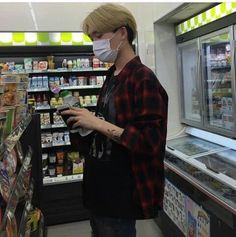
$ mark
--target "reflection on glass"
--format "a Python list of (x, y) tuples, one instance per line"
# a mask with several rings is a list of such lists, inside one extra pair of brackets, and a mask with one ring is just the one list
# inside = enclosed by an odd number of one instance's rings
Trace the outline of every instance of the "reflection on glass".
[(175, 150), (176, 150), (184, 154), (184, 155), (191, 156), (206, 152), (213, 151), (215, 151), (221, 148), (222, 148), (222, 146), (203, 140), (195, 137), (187, 136), (186, 137), (178, 138), (167, 141), (167, 146), (172, 149)]
[(199, 122), (201, 121), (200, 112), (199, 92), (197, 80), (198, 80), (197, 75), (197, 67), (198, 53), (197, 44), (195, 41), (195, 43), (184, 46), (181, 49), (182, 72), (183, 83), (184, 105), (184, 118), (187, 119)]
[(196, 159), (201, 162), (205, 164), (207, 168), (213, 170), (213, 171), (218, 173), (222, 173), (234, 179), (236, 179), (236, 151), (232, 150), (229, 150), (217, 153), (197, 158)]
[(229, 130), (233, 129), (234, 123), (232, 101), (232, 83), (231, 62), (231, 58), (230, 35), (227, 33), (225, 33), (209, 39), (203, 42), (204, 62), (203, 66), (204, 70), (206, 94), (207, 110), (207, 122), (211, 125)]

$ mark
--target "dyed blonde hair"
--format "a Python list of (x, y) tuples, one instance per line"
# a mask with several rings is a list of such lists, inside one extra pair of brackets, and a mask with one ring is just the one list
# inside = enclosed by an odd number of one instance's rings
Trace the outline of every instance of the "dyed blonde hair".
[(128, 32), (128, 39), (130, 44), (131, 44), (137, 33), (137, 28), (135, 19), (129, 10), (122, 6), (117, 4), (107, 3), (109, 4), (106, 4), (102, 5), (94, 10), (84, 19), (82, 27), (84, 33), (88, 35), (89, 35), (91, 29), (96, 29), (96, 31), (102, 33), (113, 32), (122, 26), (125, 26)]

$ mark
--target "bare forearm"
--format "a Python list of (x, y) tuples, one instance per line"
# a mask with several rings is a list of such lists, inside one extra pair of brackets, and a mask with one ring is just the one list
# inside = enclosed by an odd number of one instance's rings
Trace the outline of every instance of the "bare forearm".
[(122, 132), (123, 134), (124, 129), (119, 127), (104, 120), (101, 120), (96, 123), (95, 130), (96, 130), (109, 138), (118, 143), (120, 143), (120, 139)]

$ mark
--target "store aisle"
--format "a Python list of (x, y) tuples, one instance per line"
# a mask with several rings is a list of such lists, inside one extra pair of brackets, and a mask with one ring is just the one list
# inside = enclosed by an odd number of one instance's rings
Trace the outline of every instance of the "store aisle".
[[(89, 221), (80, 221), (82, 222), (77, 222), (66, 224), (51, 226), (48, 227), (48, 237), (91, 237)], [(153, 220), (139, 220), (136, 225), (137, 231), (137, 237), (163, 237), (163, 236), (160, 230), (156, 224)]]

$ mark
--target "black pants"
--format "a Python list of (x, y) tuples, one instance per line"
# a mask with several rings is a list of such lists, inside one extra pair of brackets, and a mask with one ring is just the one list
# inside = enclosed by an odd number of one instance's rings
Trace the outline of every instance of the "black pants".
[(101, 217), (96, 215), (92, 215), (90, 220), (90, 224), (92, 229), (92, 237), (136, 237), (136, 227), (135, 229), (136, 220), (132, 219), (113, 218), (107, 217)]

